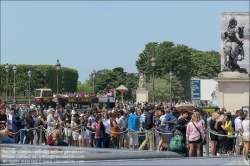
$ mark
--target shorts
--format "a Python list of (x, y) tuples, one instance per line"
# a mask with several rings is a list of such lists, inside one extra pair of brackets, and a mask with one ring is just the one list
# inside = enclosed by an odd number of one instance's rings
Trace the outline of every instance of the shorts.
[(195, 141), (191, 141), (189, 140), (190, 145), (191, 144), (196, 143), (197, 144), (202, 143), (202, 138), (199, 138), (199, 139)]
[(244, 132), (243, 135), (243, 140), (246, 141), (250, 141), (250, 132)]
[(169, 138), (168, 140), (168, 134), (166, 133), (162, 134), (160, 136), (163, 142), (168, 142)]
[(89, 133), (86, 129), (86, 131), (84, 131), (84, 139), (89, 139)]
[(130, 145), (136, 144), (134, 145), (139, 145), (138, 137), (138, 133), (132, 132), (130, 132)]
[(73, 139), (74, 140), (82, 139), (82, 137), (80, 133), (72, 133)]

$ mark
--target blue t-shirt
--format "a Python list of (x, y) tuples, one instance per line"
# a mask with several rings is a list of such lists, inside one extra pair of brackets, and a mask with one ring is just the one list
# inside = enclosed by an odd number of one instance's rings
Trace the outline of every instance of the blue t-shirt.
[(22, 116), (25, 111), (25, 110), (20, 109), (18, 113), (18, 115), (22, 120)]
[(138, 126), (140, 123), (139, 117), (137, 115), (130, 113), (128, 118), (126, 120), (128, 125), (128, 129), (129, 128), (131, 132), (136, 131), (137, 131), (139, 130)]
[[(170, 113), (165, 117), (164, 122), (166, 125), (167, 123), (169, 127), (168, 127), (170, 131), (175, 125), (176, 125), (179, 117), (177, 114), (175, 114)], [(175, 119), (175, 121), (171, 122), (170, 121), (172, 120)]]

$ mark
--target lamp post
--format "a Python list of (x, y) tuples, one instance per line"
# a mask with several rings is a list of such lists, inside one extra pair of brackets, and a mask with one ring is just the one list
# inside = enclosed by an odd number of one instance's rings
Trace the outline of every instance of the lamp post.
[(8, 102), (8, 79), (9, 67), (8, 62), (5, 67), (6, 73), (6, 102)]
[(170, 107), (172, 107), (172, 79), (173, 75), (171, 71), (170, 71), (169, 75), (170, 79)]
[(30, 104), (30, 81), (32, 73), (30, 69), (29, 69), (28, 73), (29, 79), (29, 106)]
[(93, 96), (95, 93), (95, 84), (94, 80), (95, 82), (96, 71), (94, 69), (91, 74), (92, 74), (93, 84)]
[(153, 57), (151, 59), (152, 75), (153, 77), (152, 76), (153, 81), (152, 79), (153, 89), (153, 93), (152, 102), (154, 103), (155, 94), (154, 89), (154, 72), (156, 59)]
[(55, 65), (55, 67), (57, 71), (57, 97), (59, 93), (58, 88), (58, 81), (59, 83), (58, 78), (59, 71), (61, 67), (61, 63), (60, 65), (59, 61), (58, 59)]
[(16, 86), (15, 81), (16, 83), (16, 78), (17, 66), (15, 65), (13, 66), (14, 76), (14, 105), (16, 105)]

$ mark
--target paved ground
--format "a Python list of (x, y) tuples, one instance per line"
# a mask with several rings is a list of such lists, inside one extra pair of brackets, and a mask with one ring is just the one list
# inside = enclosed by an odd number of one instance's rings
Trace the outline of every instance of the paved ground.
[[(133, 150), (126, 150), (104, 149), (87, 148), (67, 147), (53, 147), (49, 146), (27, 145), (11, 145), (1, 144), (0, 152), (1, 160), (1, 165), (30, 165), (34, 166), (43, 165), (95, 165), (248, 165), (250, 164), (240, 158), (233, 157), (229, 158), (228, 157), (222, 158), (217, 157), (211, 158), (207, 157), (197, 158), (185, 158), (178, 154), (173, 152), (153, 152)], [(14, 158), (10, 158), (11, 155)]]

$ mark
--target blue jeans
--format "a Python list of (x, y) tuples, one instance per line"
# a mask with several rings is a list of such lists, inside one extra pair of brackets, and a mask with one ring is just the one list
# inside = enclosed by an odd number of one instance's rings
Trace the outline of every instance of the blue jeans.
[(9, 138), (7, 140), (3, 141), (1, 141), (1, 143), (14, 144), (15, 142), (13, 139)]
[(91, 133), (91, 131), (89, 135), (90, 139), (90, 146), (93, 147), (94, 147), (94, 139), (95, 133)]
[[(104, 148), (105, 148), (105, 138), (103, 137), (101, 138), (95, 139), (96, 147), (97, 148), (101, 147)], [(100, 145), (101, 145), (101, 146), (100, 147)]]
[(185, 157), (189, 157), (189, 153), (188, 155), (189, 151), (189, 150), (185, 145), (184, 147), (183, 145), (182, 150), (171, 150), (174, 152), (178, 153), (185, 154)]
[(173, 138), (173, 134), (171, 133), (172, 134), (168, 134), (168, 142), (169, 140), (168, 145), (168, 151), (171, 151), (170, 146), (171, 139)]
[[(22, 134), (21, 139), (21, 143), (19, 144), (29, 144), (27, 143), (28, 141), (28, 131), (26, 130), (21, 130)], [(26, 137), (25, 140), (25, 142), (23, 142), (24, 140), (24, 135)]]
[(67, 143), (62, 141), (58, 141), (57, 147), (58, 146), (68, 146), (68, 144)]

